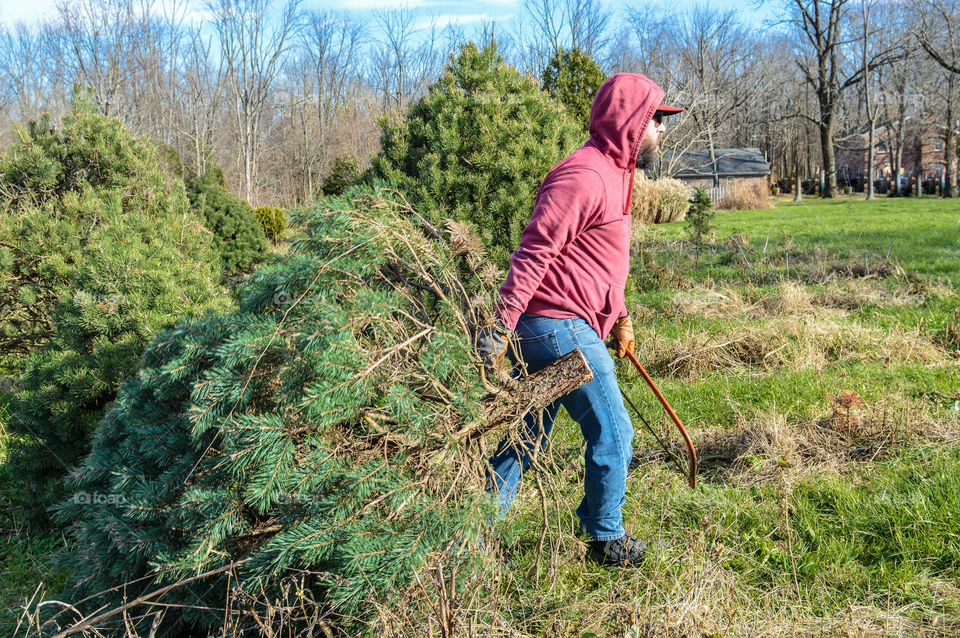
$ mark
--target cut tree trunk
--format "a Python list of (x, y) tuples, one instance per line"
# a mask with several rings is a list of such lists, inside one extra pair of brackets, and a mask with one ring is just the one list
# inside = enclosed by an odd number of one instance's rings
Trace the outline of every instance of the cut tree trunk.
[(505, 389), (494, 395), (490, 395), (483, 400), (483, 419), (465, 424), (457, 430), (454, 439), (461, 440), (471, 439), (492, 432), (505, 425), (521, 418), (527, 413), (543, 410), (556, 400), (592, 380), (593, 375), (582, 352), (578, 349), (565, 355), (550, 365), (534, 373), (515, 381), (511, 381)]

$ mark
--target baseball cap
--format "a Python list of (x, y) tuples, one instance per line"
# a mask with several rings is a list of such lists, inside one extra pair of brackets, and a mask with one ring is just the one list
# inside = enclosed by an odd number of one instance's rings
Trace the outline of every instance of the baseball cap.
[(667, 116), (676, 114), (684, 111), (685, 109), (681, 107), (674, 106), (663, 104), (661, 104), (657, 108), (655, 113), (660, 114)]

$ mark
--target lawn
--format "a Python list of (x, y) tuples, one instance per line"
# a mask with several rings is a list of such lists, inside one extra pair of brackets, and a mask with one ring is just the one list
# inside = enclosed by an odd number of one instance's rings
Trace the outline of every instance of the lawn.
[[(701, 462), (698, 486), (690, 490), (668, 453), (683, 454), (677, 435), (649, 391), (625, 361), (617, 362), (621, 385), (660, 436), (672, 439), (666, 452), (636, 417), (635, 451), (623, 513), (626, 529), (640, 538), (666, 541), (641, 569), (624, 571), (585, 564), (574, 511), (582, 495), (583, 464), (580, 431), (563, 410), (550, 448), (523, 482), (515, 506), (487, 543), (488, 569), (456, 594), (454, 607), (461, 624), (519, 636), (765, 636), (960, 635), (960, 318), (960, 201), (842, 198), (835, 201), (778, 202), (773, 210), (721, 212), (714, 219), (716, 230), (703, 246), (692, 245), (681, 222), (636, 230), (627, 299), (636, 327), (639, 356), (687, 425), (697, 445)], [(11, 634), (18, 604), (43, 581), (48, 599), (62, 590), (66, 574), (51, 570), (51, 557), (64, 546), (57, 533), (26, 534), (15, 512), (5, 510), (0, 593), (5, 609), (0, 628)], [(0, 498), (9, 500), (17, 488), (16, 478), (0, 471)], [(0, 427), (9, 419), (6, 399), (0, 403)]]
[[(670, 549), (656, 552), (646, 567), (631, 573), (595, 568), (582, 562), (573, 512), (582, 496), (582, 438), (563, 410), (541, 480), (525, 477), (518, 506), (501, 525), (504, 553), (512, 571), (485, 594), (503, 596), (513, 622), (529, 634), (595, 635), (956, 635), (960, 628), (960, 419), (960, 201), (844, 198), (833, 201), (779, 202), (773, 210), (718, 212), (712, 239), (698, 249), (688, 241), (683, 222), (637, 229), (627, 301), (637, 330), (638, 354), (692, 433), (700, 454), (700, 483), (692, 491), (637, 417), (634, 461), (624, 511), (625, 528), (640, 538), (667, 540)], [(628, 364), (617, 362), (622, 387), (661, 436), (672, 435), (672, 451), (683, 455), (679, 440), (652, 395)]]

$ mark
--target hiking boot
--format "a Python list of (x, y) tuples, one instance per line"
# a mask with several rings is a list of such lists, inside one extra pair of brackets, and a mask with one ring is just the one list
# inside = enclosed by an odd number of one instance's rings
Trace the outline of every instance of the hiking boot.
[(638, 567), (645, 559), (648, 549), (647, 544), (627, 534), (619, 539), (607, 541), (591, 540), (588, 544), (587, 558), (601, 565), (607, 566)]

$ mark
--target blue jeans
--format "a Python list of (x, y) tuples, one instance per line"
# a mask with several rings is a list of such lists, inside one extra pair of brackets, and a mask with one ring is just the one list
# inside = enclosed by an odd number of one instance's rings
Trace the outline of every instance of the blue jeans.
[[(520, 352), (529, 374), (539, 370), (577, 348), (581, 350), (594, 376), (593, 380), (557, 400), (544, 410), (542, 431), (535, 413), (526, 414), (518, 442), (505, 437), (490, 460), (491, 469), (487, 489), (498, 492), (499, 516), (504, 517), (511, 506), (522, 472), (530, 467), (533, 456), (545, 445), (561, 404), (580, 426), (586, 443), (584, 497), (576, 512), (584, 534), (598, 540), (612, 540), (624, 536), (621, 509), (625, 502), (626, 478), (632, 455), (633, 426), (624, 405), (615, 372), (614, 362), (606, 346), (591, 326), (581, 318), (559, 319), (522, 314), (516, 326)], [(514, 376), (520, 376), (521, 372), (511, 348), (509, 354), (515, 365)]]

